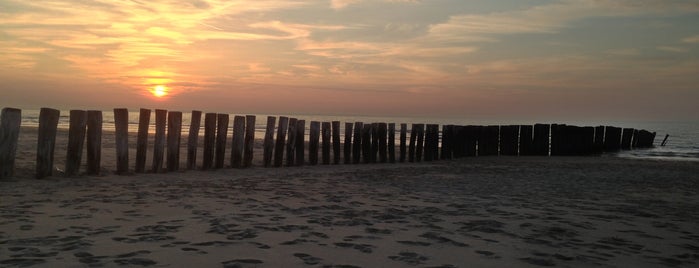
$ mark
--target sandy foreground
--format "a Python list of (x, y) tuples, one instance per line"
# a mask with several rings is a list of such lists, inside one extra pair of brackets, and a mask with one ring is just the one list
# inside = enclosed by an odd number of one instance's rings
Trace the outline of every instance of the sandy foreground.
[[(58, 175), (40, 180), (32, 179), (37, 138), (23, 128), (18, 155), (18, 178), (0, 182), (0, 266), (73, 267), (151, 266), (196, 267), (507, 267), (557, 266), (562, 267), (696, 267), (699, 257), (699, 168), (696, 163), (622, 159), (613, 157), (483, 157), (425, 163), (311, 166), (275, 168), (260, 168), (261, 154), (256, 155), (256, 167), (248, 169), (226, 169), (117, 176), (108, 171), (114, 167), (113, 145), (109, 148), (110, 135), (106, 135), (103, 156), (105, 171), (102, 176), (65, 178)], [(55, 162), (60, 169), (65, 158), (64, 137), (60, 133)]]

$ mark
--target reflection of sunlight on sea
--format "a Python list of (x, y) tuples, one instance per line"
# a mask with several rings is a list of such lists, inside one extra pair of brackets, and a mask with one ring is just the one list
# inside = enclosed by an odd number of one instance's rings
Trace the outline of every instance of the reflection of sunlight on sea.
[[(669, 160), (699, 161), (699, 123), (683, 122), (610, 122), (604, 124), (622, 127), (629, 127), (657, 132), (657, 134), (653, 148), (622, 151), (612, 154), (618, 157)], [(532, 124), (536, 122), (530, 122), (486, 120), (474, 120), (462, 118), (398, 117), (345, 116), (299, 115), (286, 115), (305, 120), (307, 128), (311, 121), (341, 121), (341, 138), (344, 140), (344, 123), (349, 122), (391, 122), (396, 123), (396, 131), (400, 131), (400, 123), (407, 123), (409, 129), (411, 123), (425, 123), (465, 125), (526, 124)], [(22, 126), (38, 126), (39, 110), (22, 110)], [(264, 137), (267, 115), (257, 114), (255, 137), (260, 138)], [(112, 111), (104, 111), (103, 116), (104, 130), (114, 130), (114, 121)], [(129, 111), (129, 132), (137, 132), (139, 111)], [(190, 112), (183, 112), (182, 125), (183, 135), (188, 133), (191, 116)], [(61, 111), (61, 116), (59, 120), (59, 128), (68, 129), (69, 125), (68, 111)], [(149, 132), (154, 134), (155, 130), (153, 114), (151, 120)], [(659, 146), (666, 134), (670, 135), (666, 146)], [(229, 126), (229, 138), (232, 133), (232, 117)], [(586, 125), (581, 123), (570, 123), (577, 125)], [(306, 130), (306, 140), (310, 132)], [(203, 136), (203, 130), (199, 134)]]

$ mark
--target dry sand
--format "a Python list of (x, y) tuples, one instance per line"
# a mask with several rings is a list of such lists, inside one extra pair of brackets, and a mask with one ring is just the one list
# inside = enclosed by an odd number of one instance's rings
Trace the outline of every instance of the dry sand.
[[(119, 176), (105, 172), (104, 176), (65, 178), (56, 176), (41, 180), (32, 179), (34, 153), (30, 134), (23, 133), (18, 160), (18, 179), (0, 182), (0, 266), (72, 267), (153, 266), (190, 267), (289, 267), (304, 266), (327, 267), (513, 267), (557, 266), (562, 267), (660, 267), (665, 266), (696, 267), (699, 257), (699, 167), (696, 163), (621, 159), (613, 157), (484, 157), (427, 163), (318, 166), (274, 168), (228, 169)], [(113, 146), (102, 151), (106, 170), (113, 168)], [(58, 143), (56, 161), (64, 159), (65, 152)]]

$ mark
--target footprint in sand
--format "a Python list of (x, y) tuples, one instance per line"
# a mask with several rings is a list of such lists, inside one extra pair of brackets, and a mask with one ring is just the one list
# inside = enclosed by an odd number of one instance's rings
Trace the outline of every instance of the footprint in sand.
[(322, 259), (312, 256), (308, 254), (302, 253), (296, 253), (292, 255), (304, 261), (304, 264), (309, 265), (315, 265), (319, 263)]

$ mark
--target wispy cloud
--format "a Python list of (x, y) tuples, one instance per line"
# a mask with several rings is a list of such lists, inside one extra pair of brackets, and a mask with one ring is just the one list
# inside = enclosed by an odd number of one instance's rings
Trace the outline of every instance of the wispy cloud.
[(688, 43), (696, 44), (699, 43), (699, 35), (694, 35), (696, 36), (685, 37), (687, 38), (682, 39), (683, 42)]

